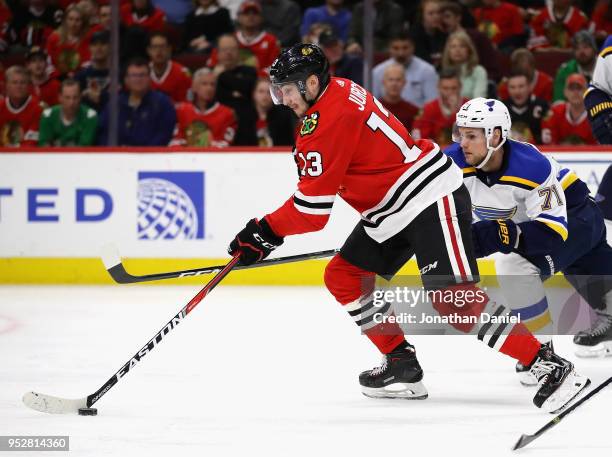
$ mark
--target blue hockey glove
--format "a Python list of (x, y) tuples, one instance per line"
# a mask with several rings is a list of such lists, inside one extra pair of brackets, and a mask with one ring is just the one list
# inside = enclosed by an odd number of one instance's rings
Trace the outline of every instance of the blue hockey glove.
[(475, 253), (477, 258), (485, 257), (496, 252), (509, 253), (518, 248), (521, 232), (519, 227), (511, 220), (500, 220), (492, 220), (480, 221), (472, 224), (472, 235)]

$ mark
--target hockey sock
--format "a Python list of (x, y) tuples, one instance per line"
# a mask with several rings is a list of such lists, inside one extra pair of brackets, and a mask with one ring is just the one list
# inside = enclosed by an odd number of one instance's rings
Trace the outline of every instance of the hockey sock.
[[(457, 299), (455, 303), (450, 303), (446, 300), (435, 299), (435, 297), (445, 297), (446, 294), (438, 295), (432, 294), (434, 308), (442, 315), (457, 314), (463, 316), (475, 316), (479, 317), (478, 321), (482, 320), (481, 314), (505, 318), (499, 323), (487, 322), (480, 325), (477, 330), (478, 338), (492, 348), (518, 360), (525, 365), (529, 365), (534, 359), (540, 348), (541, 344), (522, 323), (509, 324), (509, 311), (504, 307), (493, 302), (484, 291), (473, 284), (460, 284), (447, 287), (446, 291), (451, 290), (455, 296), (463, 298), (459, 307)], [(473, 323), (456, 323), (450, 325), (465, 333), (472, 331), (479, 324)], [(473, 297), (469, 300), (463, 300), (467, 296)]]
[(327, 288), (353, 319), (363, 332), (383, 354), (390, 352), (405, 340), (403, 331), (397, 323), (384, 322), (380, 323), (374, 322), (376, 314), (377, 321), (381, 317), (391, 315), (391, 307), (389, 303), (374, 304), (373, 292), (375, 284), (375, 274), (359, 268), (351, 264), (337, 254), (330, 262), (326, 268), (324, 278)]

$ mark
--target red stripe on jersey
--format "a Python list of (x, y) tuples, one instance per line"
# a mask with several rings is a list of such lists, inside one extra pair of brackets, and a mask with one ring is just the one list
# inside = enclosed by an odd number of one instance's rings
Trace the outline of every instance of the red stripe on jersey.
[(461, 274), (462, 280), (467, 280), (467, 276), (466, 271), (460, 256), (459, 247), (456, 234), (452, 222), (452, 215), (450, 210), (450, 206), (448, 200), (448, 196), (444, 196), (443, 201), (444, 209), (449, 232), (454, 255)]

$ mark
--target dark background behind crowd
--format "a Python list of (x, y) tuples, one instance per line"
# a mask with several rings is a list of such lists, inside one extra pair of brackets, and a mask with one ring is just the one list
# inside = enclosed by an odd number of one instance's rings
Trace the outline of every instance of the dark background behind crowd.
[[(296, 119), (290, 110), (273, 104), (269, 94), (268, 70), (281, 49), (303, 40), (320, 45), (330, 61), (332, 74), (363, 83), (363, 2), (337, 0), (315, 1), (271, 0), (121, 0), (119, 51), (122, 89), (119, 96), (118, 141), (123, 146), (196, 146), (207, 147), (292, 145)], [(432, 138), (443, 146), (450, 142), (455, 112), (465, 100), (479, 96), (501, 98), (507, 105), (513, 119), (512, 138), (539, 144), (595, 144), (582, 98), (591, 76), (601, 43), (612, 30), (612, 0), (412, 0), (408, 1), (374, 0), (374, 55), (371, 92), (404, 123), (413, 136)], [(0, 147), (73, 146), (108, 145), (109, 137), (110, 26), (112, 13), (108, 0), (0, 0)]]

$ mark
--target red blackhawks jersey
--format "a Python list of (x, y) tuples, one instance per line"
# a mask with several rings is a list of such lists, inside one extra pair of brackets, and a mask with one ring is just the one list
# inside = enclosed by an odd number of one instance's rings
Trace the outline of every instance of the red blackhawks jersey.
[(480, 31), (485, 34), (496, 44), (498, 44), (514, 36), (524, 34), (524, 24), (518, 7), (511, 3), (502, 1), (498, 6), (477, 8), (474, 9), (474, 16)]
[(54, 78), (48, 78), (45, 82), (39, 85), (31, 84), (30, 87), (30, 93), (38, 98), (46, 107), (50, 107), (59, 103), (59, 94), (61, 87), (60, 81)]
[[(452, 144), (452, 130), (455, 119), (456, 112), (445, 110), (442, 105), (439, 99), (435, 99), (424, 105), (422, 109), (414, 120), (412, 133), (414, 138), (430, 138), (440, 145), (445, 146)], [(463, 97), (461, 104), (462, 105), (469, 100)]]
[[(534, 77), (531, 83), (532, 93), (535, 97), (540, 98), (550, 103), (552, 101), (553, 93), (553, 78), (546, 73), (536, 70), (534, 73)], [(509, 95), (507, 85), (507, 78), (503, 78), (498, 87), (498, 99), (503, 100), (509, 98)]]
[(428, 206), (462, 185), (462, 172), (431, 140), (413, 140), (402, 123), (365, 89), (348, 79), (332, 78), (327, 87), (319, 99), (306, 113), (298, 130), (293, 154), (297, 165), (299, 180), (296, 192), (278, 209), (264, 217), (276, 235), (281, 236), (317, 231), (325, 226), (330, 216), (335, 199), (339, 196), (360, 213), (366, 232), (377, 242), (383, 242), (398, 233)]
[[(269, 68), (280, 53), (280, 43), (273, 34), (263, 31), (255, 38), (248, 40), (240, 31), (234, 33), (238, 41), (240, 50), (240, 64), (255, 67), (262, 76), (268, 75)], [(218, 53), (216, 48), (213, 49), (207, 63), (208, 67), (215, 67), (218, 62)]]
[(570, 105), (566, 102), (561, 101), (552, 105), (547, 115), (542, 122), (542, 144), (598, 144), (593, 136), (590, 124), (587, 118), (587, 110), (576, 120), (572, 120), (570, 113)]
[(174, 137), (170, 144), (171, 145), (208, 147), (206, 146), (221, 147), (226, 147), (232, 145), (237, 127), (237, 121), (233, 110), (227, 106), (216, 102), (209, 108), (205, 111), (201, 111), (192, 103), (185, 102), (177, 105), (176, 109), (177, 113), (177, 123), (174, 132)]
[(533, 35), (530, 39), (528, 44), (531, 49), (548, 47), (571, 48), (571, 38), (580, 30), (592, 27), (590, 22), (586, 15), (580, 10), (574, 7), (570, 7), (565, 16), (561, 18), (556, 18), (554, 14), (551, 3), (546, 7), (542, 8), (538, 15), (532, 19), (531, 24)]
[(120, 9), (120, 14), (121, 20), (127, 27), (137, 26), (141, 27), (150, 33), (155, 32), (162, 32), (165, 26), (166, 20), (166, 16), (164, 12), (158, 8), (154, 7), (150, 15), (138, 16), (133, 10), (132, 5), (128, 3), (121, 6)]
[(16, 109), (10, 103), (7, 96), (0, 105), (0, 147), (5, 147), (36, 146), (38, 142), (38, 131), (39, 121), (42, 110), (39, 101), (36, 97), (30, 95), (26, 101), (21, 107)]
[(86, 62), (90, 60), (90, 52), (89, 48), (90, 34), (80, 40), (75, 42), (62, 42), (58, 32), (55, 32), (50, 35), (46, 45), (46, 50), (57, 72), (62, 75), (75, 72)]
[(176, 103), (186, 101), (188, 92), (192, 84), (192, 82), (189, 70), (185, 67), (174, 61), (169, 61), (163, 74), (159, 77), (156, 76), (151, 63), (150, 68), (150, 75), (152, 88), (163, 92), (171, 98)]

